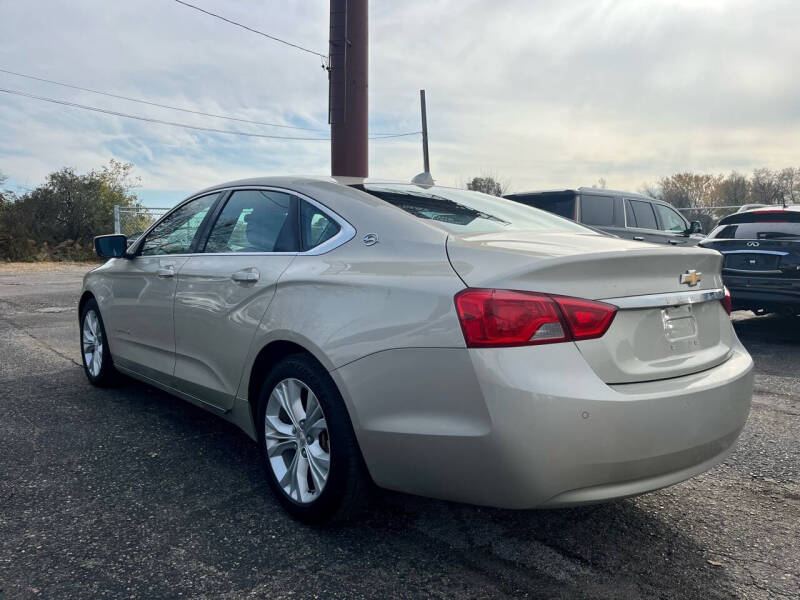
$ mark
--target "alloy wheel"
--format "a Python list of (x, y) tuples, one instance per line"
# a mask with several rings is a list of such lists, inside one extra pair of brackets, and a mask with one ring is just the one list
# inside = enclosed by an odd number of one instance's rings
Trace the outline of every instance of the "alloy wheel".
[(98, 377), (102, 368), (103, 352), (103, 337), (102, 332), (97, 314), (94, 310), (89, 310), (86, 314), (83, 322), (82, 333), (82, 347), (84, 363), (87, 369), (92, 377)]
[(294, 501), (303, 504), (309, 504), (319, 497), (328, 479), (330, 470), (330, 439), (324, 412), (314, 392), (303, 382), (294, 378), (288, 378), (281, 381), (273, 388), (267, 403), (264, 426), (266, 451), (270, 466), (280, 487), (286, 495)]

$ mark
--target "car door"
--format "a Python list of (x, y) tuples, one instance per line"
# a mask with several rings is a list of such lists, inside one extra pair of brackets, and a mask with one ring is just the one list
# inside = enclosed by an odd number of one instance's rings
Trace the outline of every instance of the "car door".
[(224, 411), (232, 406), (246, 357), (255, 332), (275, 293), (279, 278), (299, 251), (298, 198), (289, 192), (269, 189), (240, 189), (230, 192), (213, 217), (202, 251), (188, 258), (179, 270), (175, 300), (175, 328), (176, 350), (175, 378), (178, 388), (203, 402)]
[(694, 245), (697, 240), (689, 237), (686, 233), (689, 227), (688, 222), (675, 210), (669, 206), (658, 203), (653, 204), (659, 224), (659, 229), (666, 243), (673, 245)]
[(168, 214), (145, 234), (132, 249), (133, 257), (119, 262), (111, 278), (112, 300), (107, 310), (108, 335), (117, 365), (166, 384), (171, 384), (175, 360), (175, 346), (173, 316), (173, 306), (176, 287), (176, 275), (188, 259), (199, 232), (219, 194), (214, 193), (189, 200)]
[(624, 202), (625, 206), (627, 237), (634, 240), (663, 244), (667, 243), (665, 238), (658, 229), (658, 224), (653, 207), (652, 203), (646, 200), (631, 198), (625, 198)]

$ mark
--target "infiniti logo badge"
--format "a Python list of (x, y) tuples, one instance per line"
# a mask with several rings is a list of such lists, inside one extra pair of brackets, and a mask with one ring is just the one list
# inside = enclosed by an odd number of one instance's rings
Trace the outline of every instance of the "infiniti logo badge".
[(756, 241), (751, 241), (746, 243), (746, 245), (750, 247), (756, 247), (760, 246), (760, 243)]

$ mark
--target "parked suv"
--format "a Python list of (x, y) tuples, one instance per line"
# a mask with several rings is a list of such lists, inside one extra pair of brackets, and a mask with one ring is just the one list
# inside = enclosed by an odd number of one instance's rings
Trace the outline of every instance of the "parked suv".
[(702, 225), (697, 221), (690, 222), (669, 204), (640, 194), (596, 188), (581, 187), (575, 190), (545, 191), (510, 194), (506, 198), (566, 217), (622, 238), (663, 244), (691, 246), (697, 244), (702, 238)]
[(700, 245), (722, 252), (724, 259), (722, 273), (724, 282), (730, 291), (734, 309), (751, 310), (757, 314), (776, 312), (786, 315), (800, 315), (800, 206), (775, 206), (740, 212), (724, 218)]

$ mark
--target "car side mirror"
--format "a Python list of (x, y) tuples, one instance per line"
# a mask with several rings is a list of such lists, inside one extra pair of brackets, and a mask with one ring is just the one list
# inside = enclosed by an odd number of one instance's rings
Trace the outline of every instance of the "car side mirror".
[(689, 229), (687, 231), (688, 234), (704, 234), (703, 227), (700, 221), (691, 221)]
[(121, 234), (112, 234), (94, 237), (94, 242), (95, 250), (98, 256), (102, 258), (116, 258), (124, 256), (128, 246), (127, 237)]

